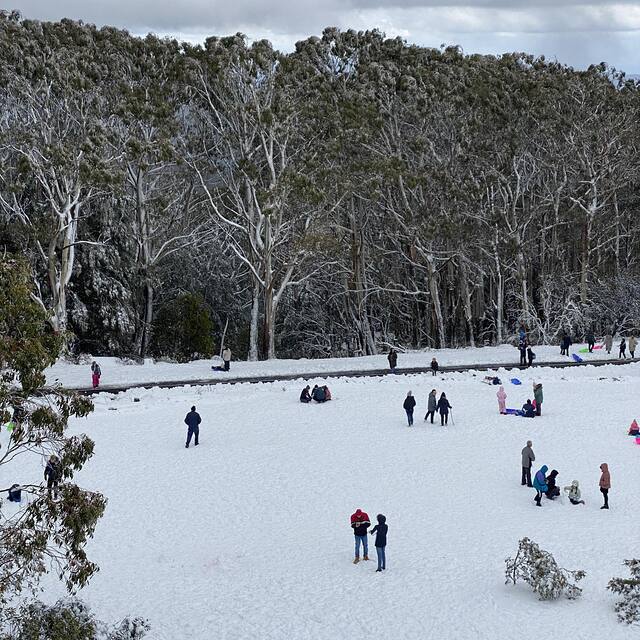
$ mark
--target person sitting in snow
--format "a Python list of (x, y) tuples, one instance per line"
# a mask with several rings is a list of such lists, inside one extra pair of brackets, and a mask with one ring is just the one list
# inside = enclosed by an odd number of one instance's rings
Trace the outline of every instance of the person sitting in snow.
[(324, 388), (317, 385), (315, 385), (311, 394), (313, 399), (314, 400), (319, 403), (324, 403), (326, 400), (326, 394)]
[(368, 562), (368, 551), (367, 530), (371, 524), (368, 515), (360, 509), (357, 509), (351, 516), (350, 521), (355, 537), (355, 557), (353, 563), (356, 564), (360, 561), (360, 547), (363, 546), (363, 559)]
[(548, 469), (547, 465), (543, 465), (538, 472), (534, 476), (533, 486), (536, 490), (535, 502), (537, 506), (541, 507), (541, 500), (543, 493), (547, 493), (546, 473)]
[(305, 403), (310, 403), (312, 398), (311, 397), (309, 390), (310, 390), (310, 385), (307, 385), (302, 391), (300, 395), (300, 402)]
[(556, 480), (558, 473), (554, 468), (546, 479), (547, 489), (545, 493), (546, 497), (551, 500), (560, 495), (560, 490), (556, 483)]
[(325, 397), (325, 401), (329, 401), (332, 400), (332, 396), (328, 386), (324, 385), (322, 388), (324, 391)]
[(536, 415), (536, 411), (530, 399), (528, 399), (526, 403), (522, 406), (523, 417), (534, 418)]
[(579, 487), (579, 483), (577, 480), (573, 480), (570, 486), (564, 487), (564, 491), (568, 494), (569, 501), (574, 505), (583, 504), (584, 506), (585, 501), (581, 499), (581, 493)]

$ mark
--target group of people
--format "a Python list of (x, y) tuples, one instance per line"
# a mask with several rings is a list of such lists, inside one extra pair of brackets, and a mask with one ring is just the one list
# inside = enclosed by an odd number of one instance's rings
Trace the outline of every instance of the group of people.
[[(541, 416), (541, 409), (543, 401), (543, 388), (541, 383), (533, 383), (533, 392), (534, 398), (533, 402), (528, 398), (519, 413), (521, 416), (532, 418), (537, 416)], [(506, 401), (507, 395), (503, 386), (501, 386), (496, 394), (498, 401), (499, 413), (503, 415), (507, 413)]]
[(520, 365), (527, 366), (532, 366), (534, 360), (536, 356), (532, 349), (532, 347), (527, 338), (526, 333), (523, 326), (519, 331), (518, 347), (520, 356)]
[[(436, 400), (436, 390), (433, 388), (428, 397), (427, 412), (423, 421), (430, 419), (432, 425), (434, 422), (434, 417), (436, 412), (440, 413), (441, 422), (441, 426), (448, 424), (448, 419), (449, 413), (452, 408), (444, 392), (442, 392), (440, 398)], [(412, 426), (414, 422), (413, 415), (416, 404), (416, 400), (411, 391), (409, 391), (404, 401), (403, 406), (407, 416), (408, 426)]]
[[(390, 372), (395, 373), (397, 369), (398, 353), (394, 348), (391, 348), (387, 356), (389, 364)], [(433, 356), (430, 366), (433, 376), (437, 375), (439, 369), (439, 365), (437, 359)]]
[(323, 403), (332, 400), (332, 396), (329, 388), (325, 385), (321, 386), (315, 384), (311, 391), (310, 385), (306, 385), (300, 395), (300, 402), (305, 403), (310, 403), (312, 400), (319, 403)]
[[(357, 565), (360, 561), (360, 551), (362, 547), (363, 560), (368, 562), (368, 541), (367, 537), (368, 529), (371, 524), (368, 514), (360, 509), (357, 509), (350, 517), (351, 527), (353, 530), (355, 541), (355, 555), (353, 563)], [(386, 570), (386, 560), (385, 551), (387, 540), (388, 525), (386, 523), (386, 517), (382, 514), (377, 514), (377, 523), (369, 533), (376, 536), (375, 542), (378, 564), (376, 572), (380, 572)]]
[[(553, 500), (560, 495), (560, 489), (557, 485), (558, 470), (554, 469), (547, 475), (548, 465), (543, 465), (534, 476), (533, 483), (531, 477), (531, 471), (535, 457), (532, 441), (528, 440), (521, 453), (521, 462), (522, 468), (521, 485), (536, 489), (534, 501), (538, 507), (542, 506), (541, 502), (543, 494), (548, 500)], [(600, 468), (601, 474), (599, 482), (599, 489), (603, 496), (604, 503), (601, 509), (609, 509), (608, 496), (611, 485), (610, 475), (607, 463), (601, 463)], [(573, 505), (585, 504), (581, 497), (581, 492), (578, 480), (573, 480), (570, 485), (564, 487), (564, 491), (568, 496), (569, 501)]]

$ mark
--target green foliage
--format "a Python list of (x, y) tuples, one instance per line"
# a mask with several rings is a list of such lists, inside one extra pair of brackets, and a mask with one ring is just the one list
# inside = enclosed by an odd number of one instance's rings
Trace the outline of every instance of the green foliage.
[(628, 624), (640, 623), (640, 560), (636, 559), (624, 560), (624, 564), (629, 568), (631, 574), (631, 578), (614, 578), (609, 581), (607, 588), (608, 589), (622, 598), (616, 603), (615, 608), (619, 621)]
[(214, 352), (214, 346), (213, 333), (214, 329), (210, 308), (205, 303), (201, 296), (194, 294), (183, 294), (163, 307), (158, 313), (154, 324), (153, 339), (153, 351), (157, 356), (174, 358), (180, 362), (187, 362), (194, 359), (203, 358), (210, 358)]

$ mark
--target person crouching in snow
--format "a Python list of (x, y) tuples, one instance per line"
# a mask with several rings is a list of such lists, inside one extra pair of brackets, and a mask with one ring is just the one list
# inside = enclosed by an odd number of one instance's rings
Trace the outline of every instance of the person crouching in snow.
[(322, 387), (324, 391), (325, 395), (325, 401), (329, 401), (332, 400), (332, 396), (328, 386), (327, 387), (326, 385)]
[(547, 492), (546, 473), (548, 471), (548, 467), (544, 464), (540, 469), (535, 475), (533, 483), (533, 487), (536, 489), (536, 493), (535, 500), (537, 506), (541, 506), (541, 502), (542, 494)]
[(548, 499), (551, 500), (560, 495), (560, 490), (556, 483), (556, 479), (558, 474), (558, 471), (554, 469), (546, 479), (547, 486), (547, 490), (545, 494)]
[(448, 417), (449, 411), (452, 407), (449, 402), (444, 392), (443, 392), (437, 404), (437, 410), (439, 411), (441, 418), (441, 426), (447, 425), (448, 421)]
[(311, 401), (310, 389), (310, 385), (307, 385), (302, 391), (300, 395), (300, 402), (305, 403), (310, 403)]
[(574, 505), (583, 504), (584, 506), (585, 501), (581, 499), (581, 493), (579, 487), (579, 483), (577, 480), (573, 480), (570, 486), (564, 487), (564, 491), (568, 494), (569, 501)]
[(352, 528), (354, 532), (355, 542), (355, 557), (353, 563), (356, 564), (360, 561), (360, 546), (363, 546), (363, 559), (368, 562), (368, 552), (367, 529), (369, 528), (370, 524), (369, 516), (359, 508), (351, 516), (350, 520)]
[(535, 409), (529, 398), (526, 403), (522, 406), (523, 417), (532, 418), (534, 418), (536, 414)]
[(609, 509), (608, 497), (608, 493), (611, 486), (610, 475), (607, 463), (603, 463), (599, 466), (602, 472), (601, 477), (599, 483), (600, 491), (603, 495), (604, 500), (604, 504), (600, 509)]
[(101, 374), (101, 370), (99, 364), (94, 360), (91, 366), (92, 376), (92, 385), (94, 389), (98, 387), (100, 382)]
[(407, 416), (408, 422), (408, 426), (413, 426), (413, 414), (416, 403), (416, 401), (412, 394), (412, 391), (409, 391), (404, 401), (403, 406)]
[(506, 414), (506, 403), (507, 395), (505, 391), (503, 386), (501, 386), (496, 394), (498, 400), (499, 410), (499, 414)]
[(376, 534), (375, 544), (378, 562), (377, 573), (386, 569), (386, 559), (385, 555), (386, 541), (388, 526), (386, 523), (386, 517), (382, 514), (377, 514), (377, 520), (378, 524), (371, 530), (371, 534)]

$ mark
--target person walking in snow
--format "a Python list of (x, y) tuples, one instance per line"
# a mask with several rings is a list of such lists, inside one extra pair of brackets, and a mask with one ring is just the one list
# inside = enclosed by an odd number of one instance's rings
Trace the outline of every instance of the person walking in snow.
[(613, 338), (611, 334), (606, 334), (604, 339), (604, 343), (607, 354), (610, 354), (612, 349), (613, 343)]
[(547, 490), (545, 494), (548, 499), (551, 500), (560, 495), (560, 490), (556, 483), (556, 480), (558, 473), (554, 468), (546, 479), (547, 486)]
[(371, 531), (371, 535), (376, 534), (375, 544), (376, 552), (377, 552), (378, 566), (375, 572), (380, 572), (386, 569), (386, 562), (385, 551), (387, 540), (388, 525), (386, 523), (386, 517), (382, 514), (377, 514), (377, 523)]
[(443, 392), (440, 397), (437, 404), (437, 409), (440, 414), (441, 420), (441, 426), (448, 424), (448, 419), (449, 411), (452, 407), (446, 397), (446, 394)]
[(609, 491), (611, 487), (610, 473), (608, 467), (608, 463), (603, 463), (600, 465), (601, 475), (599, 485), (600, 491), (603, 495), (604, 503), (601, 509), (609, 509), (608, 496)]
[(535, 461), (535, 455), (532, 448), (532, 442), (527, 440), (526, 446), (522, 449), (521, 456), (522, 470), (521, 485), (524, 486), (532, 487), (531, 476), (531, 470), (533, 461)]
[(395, 373), (397, 365), (397, 353), (395, 349), (391, 348), (387, 357), (389, 363), (390, 371), (391, 373)]
[(99, 364), (95, 361), (93, 361), (91, 366), (92, 378), (92, 385), (94, 389), (98, 387), (100, 382), (101, 374), (101, 370)]
[(624, 337), (622, 337), (621, 340), (619, 347), (619, 359), (621, 358), (625, 358), (626, 360), (626, 342)]
[(506, 403), (507, 395), (505, 391), (503, 386), (500, 386), (498, 391), (496, 394), (497, 400), (498, 398), (499, 412), (501, 414), (506, 414)]
[(586, 335), (586, 339), (589, 353), (592, 353), (595, 345), (595, 339), (593, 331), (589, 330)]
[(351, 516), (350, 520), (355, 539), (355, 557), (353, 563), (356, 564), (360, 561), (360, 548), (362, 545), (363, 551), (363, 559), (368, 562), (368, 551), (367, 530), (371, 524), (369, 518), (368, 514), (360, 509), (357, 509)]
[(407, 415), (408, 422), (408, 426), (413, 426), (413, 416), (414, 410), (416, 403), (416, 401), (412, 394), (412, 391), (409, 391), (404, 401), (403, 406)]
[(533, 487), (536, 491), (535, 501), (537, 506), (541, 506), (541, 499), (544, 492), (545, 494), (548, 488), (546, 481), (546, 473), (548, 469), (547, 465), (543, 465), (540, 469), (535, 475), (533, 483)]
[(61, 477), (61, 472), (60, 461), (58, 457), (52, 454), (48, 460), (44, 472), (44, 478), (47, 482), (47, 490), (50, 499), (53, 493), (53, 498), (57, 500), (58, 494), (58, 488)]
[(585, 501), (581, 499), (581, 492), (579, 488), (579, 483), (577, 480), (573, 480), (570, 486), (564, 487), (564, 490), (568, 495), (569, 500), (571, 504), (576, 505), (580, 504), (584, 505)]
[(536, 416), (541, 416), (541, 408), (543, 401), (543, 388), (541, 383), (534, 384), (533, 383), (533, 388), (535, 403), (535, 408)]
[(190, 412), (185, 416), (184, 422), (188, 427), (187, 438), (185, 448), (189, 448), (192, 437), (195, 439), (195, 446), (198, 446), (199, 442), (199, 426), (201, 422), (201, 417), (196, 411), (196, 407), (192, 406)]
[(222, 356), (224, 364), (224, 370), (229, 372), (230, 368), (230, 364), (232, 357), (232, 353), (229, 347), (224, 347), (222, 354)]
[(430, 415), (431, 419), (431, 425), (434, 421), (434, 416), (437, 409), (436, 389), (433, 389), (430, 393), (428, 397), (428, 403), (427, 412), (424, 419), (426, 422)]
[(633, 335), (629, 337), (628, 346), (631, 358), (635, 358), (635, 352), (637, 345), (637, 339)]
[(437, 374), (439, 369), (439, 365), (435, 357), (433, 357), (431, 363), (432, 376), (436, 376)]

